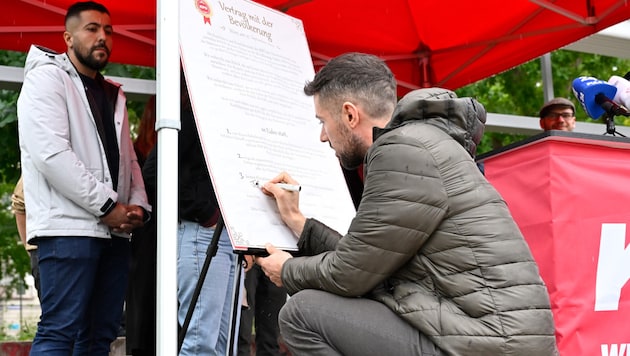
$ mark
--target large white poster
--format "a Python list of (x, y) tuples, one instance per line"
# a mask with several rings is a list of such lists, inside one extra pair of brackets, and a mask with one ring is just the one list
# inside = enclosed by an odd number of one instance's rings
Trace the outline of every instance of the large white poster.
[(181, 53), (196, 121), (213, 184), (234, 250), (261, 249), (269, 242), (285, 250), (297, 250), (297, 239), (281, 220), (273, 198), (264, 195), (254, 182), (265, 182), (285, 170), (301, 183), (300, 206), (306, 217), (314, 217), (342, 233), (346, 232), (355, 211), (338, 161), (329, 145), (319, 141), (321, 126), (316, 118), (312, 98), (303, 93), (303, 85), (315, 75), (302, 22), (285, 14), (250, 1), (238, 0), (217, 1), (211, 0), (180, 0), (180, 39)]

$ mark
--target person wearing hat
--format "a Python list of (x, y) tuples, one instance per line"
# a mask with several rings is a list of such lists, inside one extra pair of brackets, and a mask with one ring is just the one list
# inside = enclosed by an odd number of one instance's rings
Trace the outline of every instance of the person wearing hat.
[(543, 105), (539, 113), (541, 128), (546, 131), (551, 130), (573, 131), (576, 123), (575, 112), (575, 106), (571, 101), (565, 98), (554, 98)]

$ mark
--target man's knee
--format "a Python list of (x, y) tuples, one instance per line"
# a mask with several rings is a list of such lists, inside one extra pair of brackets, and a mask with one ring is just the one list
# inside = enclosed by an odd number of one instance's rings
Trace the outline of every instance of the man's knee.
[(282, 326), (288, 323), (290, 323), (293, 318), (295, 314), (295, 305), (293, 297), (290, 297), (280, 310), (279, 313), (278, 317), (278, 321), (280, 329), (282, 329)]
[(280, 310), (278, 318), (280, 329), (282, 330), (283, 326), (294, 324), (300, 320), (300, 316), (305, 308), (308, 309), (307, 304), (313, 300), (311, 290), (304, 290), (295, 294), (288, 298), (284, 305)]

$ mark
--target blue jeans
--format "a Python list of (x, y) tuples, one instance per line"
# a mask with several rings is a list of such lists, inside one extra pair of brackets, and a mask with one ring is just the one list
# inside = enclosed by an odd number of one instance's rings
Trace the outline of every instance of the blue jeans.
[[(233, 291), (237, 256), (233, 251), (226, 229), (222, 230), (216, 255), (211, 258), (211, 262), (196, 305), (179, 355), (226, 355), (228, 338), (230, 332), (232, 307), (241, 307), (234, 304)], [(183, 220), (179, 223), (178, 236), (178, 256), (177, 260), (178, 298), (179, 303), (178, 318), (179, 324), (183, 324), (206, 257), (206, 253), (214, 233), (214, 228), (205, 228), (194, 222)]]
[(130, 244), (128, 239), (115, 237), (111, 239), (106, 239), (87, 237), (46, 237), (38, 239), (38, 243), (42, 314), (32, 346), (30, 355), (60, 356), (77, 355), (109, 355), (110, 345), (116, 338), (121, 319), (127, 282), (130, 257)]

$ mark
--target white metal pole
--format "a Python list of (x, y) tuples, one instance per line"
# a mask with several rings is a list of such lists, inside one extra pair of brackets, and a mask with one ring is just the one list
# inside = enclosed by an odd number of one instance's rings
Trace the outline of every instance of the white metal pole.
[(171, 356), (178, 354), (177, 319), (177, 274), (176, 253), (177, 249), (178, 165), (178, 134), (180, 127), (180, 66), (178, 33), (179, 35), (179, 1), (165, 0), (157, 0), (156, 68), (157, 86), (156, 106), (157, 110), (156, 130), (158, 131), (158, 143), (157, 228), (157, 275), (156, 350), (158, 356)]
[(552, 71), (552, 65), (550, 53), (547, 53), (540, 57), (541, 63), (541, 71), (543, 83), (544, 103), (554, 98), (553, 76)]

